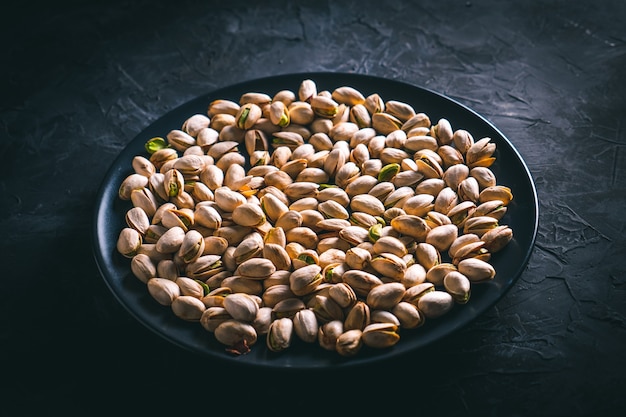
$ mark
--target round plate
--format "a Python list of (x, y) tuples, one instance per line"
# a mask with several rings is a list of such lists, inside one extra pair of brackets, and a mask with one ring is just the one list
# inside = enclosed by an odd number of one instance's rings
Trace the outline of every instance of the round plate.
[[(297, 73), (253, 80), (223, 88), (201, 96), (175, 109), (153, 123), (133, 139), (119, 155), (108, 171), (97, 196), (94, 223), (94, 255), (104, 280), (116, 298), (141, 323), (160, 336), (181, 347), (217, 360), (268, 368), (314, 369), (356, 366), (387, 359), (415, 351), (462, 328), (491, 307), (508, 291), (521, 274), (529, 260), (536, 236), (538, 223), (538, 207), (535, 187), (527, 166), (510, 141), (491, 123), (469, 108), (438, 93), (402, 82), (365, 75), (342, 73)], [(287, 351), (276, 353), (266, 349), (264, 336), (244, 355), (234, 356), (198, 323), (189, 323), (175, 316), (170, 309), (159, 304), (149, 294), (145, 285), (132, 275), (129, 259), (122, 257), (115, 248), (120, 230), (126, 226), (124, 216), (131, 204), (118, 198), (118, 189), (124, 178), (132, 172), (131, 161), (135, 155), (148, 156), (144, 148), (145, 141), (156, 136), (165, 136), (170, 130), (180, 128), (184, 120), (196, 113), (206, 114), (209, 103), (215, 99), (228, 99), (236, 101), (246, 92), (263, 92), (271, 96), (280, 90), (289, 89), (296, 92), (303, 79), (312, 79), (317, 85), (318, 91), (329, 90), (345, 85), (354, 87), (366, 95), (377, 93), (385, 100), (397, 100), (411, 104), (419, 112), (424, 112), (434, 121), (444, 118), (449, 120), (454, 130), (462, 128), (470, 132), (476, 140), (489, 136), (496, 145), (496, 161), (492, 168), (499, 184), (511, 187), (514, 197), (501, 223), (509, 225), (514, 233), (514, 238), (502, 251), (493, 255), (491, 262), (497, 273), (493, 281), (473, 286), (470, 301), (464, 305), (457, 305), (444, 316), (426, 321), (424, 325), (416, 329), (402, 331), (399, 343), (389, 349), (372, 349), (364, 347), (356, 356), (345, 358), (334, 352), (326, 351), (315, 344), (306, 344), (296, 339)]]

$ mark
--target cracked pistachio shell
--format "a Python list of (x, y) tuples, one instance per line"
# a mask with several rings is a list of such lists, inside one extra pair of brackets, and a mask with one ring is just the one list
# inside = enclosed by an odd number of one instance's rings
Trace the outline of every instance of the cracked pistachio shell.
[(120, 199), (125, 200), (130, 200), (131, 192), (136, 189), (142, 189), (148, 185), (148, 178), (145, 176), (137, 173), (133, 173), (126, 177), (122, 182), (118, 190), (118, 195)]
[(452, 188), (454, 190), (458, 189), (460, 183), (464, 180), (469, 177), (469, 168), (465, 165), (460, 163), (451, 166), (446, 169), (443, 174), (442, 178), (448, 187)]
[(404, 123), (416, 115), (416, 113), (413, 107), (407, 103), (402, 102), (395, 100), (390, 100), (385, 102), (385, 111), (398, 119)]
[(234, 101), (222, 99), (218, 99), (210, 102), (207, 111), (208, 116), (211, 117), (215, 116), (217, 114), (224, 113), (229, 114), (233, 116), (236, 115), (239, 110), (240, 105)]
[(190, 147), (196, 145), (196, 139), (192, 136), (182, 130), (174, 129), (167, 133), (167, 141), (169, 145), (173, 148), (178, 151), (183, 152)]
[(479, 185), (481, 190), (488, 187), (496, 185), (496, 178), (494, 173), (487, 167), (482, 167), (478, 166), (480, 167), (475, 167), (470, 170), (469, 175), (475, 178)]
[(457, 129), (459, 130), (454, 131), (452, 140), (455, 148), (459, 150), (465, 156), (470, 147), (474, 144), (474, 140), (471, 134), (467, 130), (461, 129)]
[(440, 317), (450, 311), (454, 305), (454, 300), (448, 292), (436, 290), (427, 293), (420, 297), (416, 307), (424, 314), (426, 318), (430, 318), (432, 319)]
[[(205, 295), (201, 299), (207, 308), (212, 307), (223, 307), (223, 303), (226, 296), (232, 294), (232, 290), (227, 287), (218, 287), (213, 290), (209, 292)], [(208, 280), (204, 283), (208, 286), (210, 283)]]
[(258, 337), (255, 329), (251, 324), (245, 323), (232, 319), (223, 322), (215, 328), (214, 333), (216, 340), (229, 348), (229, 351), (242, 354), (248, 352), (250, 347), (256, 343)]
[(157, 273), (157, 268), (155, 263), (148, 255), (144, 254), (138, 254), (131, 258), (130, 266), (134, 276), (144, 283), (147, 283), (150, 278), (156, 277)]
[(423, 282), (425, 283), (418, 284), (412, 287), (408, 287), (402, 300), (410, 303), (416, 306), (418, 306), (419, 299), (424, 295), (432, 291), (435, 291), (435, 287), (433, 283), (429, 282)]
[(496, 276), (496, 272), (493, 266), (488, 262), (475, 258), (468, 258), (460, 261), (457, 267), (459, 272), (463, 274), (473, 283), (478, 283), (490, 281)]
[(127, 226), (136, 230), (143, 236), (145, 235), (150, 225), (150, 220), (148, 216), (145, 211), (140, 207), (133, 207), (126, 212), (125, 218)]
[(507, 208), (501, 200), (490, 200), (479, 204), (473, 212), (471, 216), (472, 217), (487, 216), (492, 217), (498, 220), (502, 219), (507, 212)]
[(487, 167), (491, 166), (496, 159), (492, 156), (495, 151), (496, 147), (495, 143), (492, 143), (490, 137), (484, 137), (471, 145), (465, 155), (466, 163), (470, 168), (470, 169), (478, 166)]
[(500, 225), (495, 228), (488, 231), (482, 235), (481, 240), (485, 242), (485, 249), (492, 253), (495, 253), (501, 250), (512, 240), (513, 236), (513, 231), (509, 226), (505, 225)]
[(405, 215), (400, 215), (392, 219), (390, 223), (391, 227), (401, 234), (413, 237), (419, 242), (424, 242), (430, 230), (430, 228), (424, 219), (416, 215), (404, 214)]
[(266, 335), (273, 320), (272, 314), (272, 310), (269, 306), (264, 306), (259, 308), (257, 315), (251, 324), (255, 330), (258, 335)]
[(272, 243), (264, 243), (262, 251), (263, 257), (271, 261), (274, 265), (277, 270), (290, 270), (292, 266), (292, 260), (284, 246), (278, 244)]
[(260, 205), (252, 203), (244, 203), (234, 208), (232, 214), (232, 218), (234, 222), (242, 226), (255, 227), (265, 223), (266, 217)]
[(185, 263), (189, 263), (194, 261), (198, 259), (204, 252), (205, 242), (204, 238), (201, 233), (195, 230), (190, 230), (186, 232), (181, 244), (178, 250), (178, 255)]
[(449, 187), (444, 187), (435, 198), (434, 205), (434, 211), (447, 215), (448, 212), (459, 203), (459, 197), (453, 189)]
[(480, 259), (485, 261), (489, 261), (491, 257), (491, 253), (487, 250), (485, 241), (480, 240), (473, 242), (469, 242), (456, 250), (455, 255), (452, 259), (452, 263), (456, 265), (463, 259), (471, 258), (475, 258)]
[(262, 298), (264, 305), (272, 308), (279, 302), (286, 299), (292, 298), (296, 298), (296, 296), (291, 290), (288, 283), (279, 283), (266, 288), (262, 296)]
[(205, 296), (204, 292), (205, 292), (203, 284), (202, 285), (200, 281), (186, 277), (178, 277), (176, 280), (176, 284), (180, 287), (181, 291), (181, 295), (192, 296), (201, 299)]
[(291, 344), (294, 331), (294, 325), (292, 319), (284, 317), (273, 321), (270, 325), (266, 337), (266, 344), (269, 350), (276, 352), (282, 351), (288, 348)]
[(176, 316), (186, 321), (198, 322), (206, 308), (203, 302), (198, 298), (194, 296), (184, 295), (180, 295), (173, 300), (171, 304), (171, 309)]
[(355, 246), (361, 243), (365, 242), (369, 240), (369, 234), (368, 229), (358, 226), (349, 226), (340, 231), (339, 232), (339, 238)]
[(351, 248), (345, 252), (345, 257), (344, 261), (350, 268), (355, 269), (364, 269), (370, 262), (372, 258), (372, 254), (368, 250), (361, 248), (357, 246)]
[(235, 293), (226, 296), (223, 302), (223, 306), (230, 315), (235, 319), (244, 322), (252, 322), (256, 317), (258, 312), (259, 306), (255, 300), (248, 294), (242, 293)]
[(139, 249), (142, 244), (142, 238), (140, 233), (135, 229), (128, 227), (121, 229), (117, 242), (116, 247), (118, 252), (127, 258), (131, 258), (136, 255)]
[(229, 245), (229, 243), (225, 238), (217, 236), (208, 236), (204, 237), (205, 245), (204, 251), (203, 251), (202, 255), (220, 255), (224, 254)]
[(416, 194), (410, 197), (406, 200), (402, 206), (402, 209), (408, 214), (424, 217), (428, 212), (433, 210), (434, 206), (435, 196), (428, 194), (423, 193), (421, 194)]
[(475, 216), (466, 220), (463, 230), (465, 234), (475, 234), (480, 237), (487, 232), (499, 226), (498, 220), (490, 216)]
[(345, 104), (349, 106), (353, 106), (365, 103), (366, 99), (361, 92), (354, 88), (349, 86), (342, 86), (334, 89), (331, 94), (332, 98), (339, 103)]
[(387, 209), (393, 207), (397, 207), (401, 208), (408, 199), (415, 195), (414, 191), (411, 187), (405, 186), (397, 188), (396, 189), (394, 184), (395, 189), (388, 194), (384, 199), (383, 203), (386, 210)]
[(364, 345), (374, 348), (387, 348), (396, 344), (400, 339), (398, 332), (398, 326), (391, 323), (372, 323), (363, 329), (361, 338)]
[(315, 313), (309, 309), (304, 309), (297, 312), (296, 313), (293, 318), (293, 327), (296, 334), (300, 339), (307, 343), (313, 343), (317, 341), (319, 326)]
[(442, 189), (446, 187), (445, 180), (438, 178), (432, 178), (430, 179), (425, 179), (418, 184), (415, 188), (415, 194), (430, 194), (436, 197)]
[(147, 288), (151, 296), (160, 304), (164, 306), (170, 306), (175, 299), (181, 295), (180, 287), (173, 280), (155, 277), (148, 280), (147, 284)]
[(471, 291), (471, 283), (469, 279), (464, 275), (458, 271), (451, 271), (444, 277), (443, 284), (446, 291), (451, 295), (456, 303), (463, 304), (467, 303), (470, 297)]
[(340, 248), (335, 247), (331, 247), (321, 252), (318, 246), (318, 251), (320, 251), (318, 263), (323, 269), (327, 266), (333, 264), (340, 263), (345, 261), (346, 252)]
[(344, 308), (348, 308), (353, 306), (357, 301), (357, 295), (351, 287), (345, 283), (341, 282), (333, 285), (329, 288), (328, 293), (329, 297), (335, 301), (340, 307)]
[(500, 185), (496, 185), (494, 186), (490, 186), (485, 188), (480, 192), (478, 200), (481, 204), (482, 203), (493, 200), (500, 200), (505, 207), (513, 200), (513, 195), (511, 189), (508, 187)]
[(208, 204), (197, 204), (194, 210), (194, 221), (197, 225), (205, 227), (208, 229), (219, 229), (222, 225), (223, 220), (221, 215), (217, 208), (212, 205)]
[(415, 161), (417, 165), (418, 170), (424, 177), (428, 179), (435, 178), (443, 178), (443, 169), (438, 161), (433, 154), (423, 153)]
[(301, 245), (306, 249), (315, 249), (319, 241), (317, 233), (310, 228), (303, 226), (295, 227), (285, 231), (286, 238), (288, 243), (297, 243)]
[(226, 186), (222, 186), (214, 190), (214, 200), (217, 205), (219, 209), (223, 210), (224, 212), (228, 212), (232, 213), (237, 206), (247, 203), (245, 196), (238, 192), (232, 190)]
[(424, 324), (425, 320), (422, 314), (416, 306), (410, 303), (403, 301), (401, 301), (392, 308), (391, 313), (395, 315), (398, 319), (400, 323), (401, 328), (411, 329), (419, 327)]
[(457, 266), (450, 262), (444, 262), (434, 266), (427, 271), (426, 278), (427, 281), (432, 283), (436, 286), (442, 286), (444, 277), (450, 272), (457, 270)]
[(349, 330), (356, 329), (363, 330), (366, 326), (370, 324), (371, 320), (370, 315), (370, 307), (364, 301), (358, 300), (354, 304), (348, 311), (345, 318), (344, 323), (344, 330)]
[(350, 207), (353, 212), (360, 212), (368, 214), (372, 216), (382, 216), (385, 211), (385, 207), (381, 201), (373, 195), (369, 194), (362, 194), (360, 195), (355, 195), (352, 199), (350, 203)]
[(436, 248), (439, 252), (443, 252), (448, 250), (450, 246), (458, 236), (458, 227), (453, 224), (447, 224), (432, 228), (427, 235), (425, 242), (430, 244)]
[(453, 131), (450, 123), (446, 118), (442, 118), (438, 120), (437, 124), (432, 127), (433, 136), (436, 137), (440, 145), (447, 145), (452, 143), (453, 137)]
[(448, 250), (448, 253), (451, 258), (455, 258), (457, 256), (457, 252), (464, 246), (467, 244), (480, 241), (480, 237), (472, 233), (467, 234), (463, 234), (457, 237)]
[(385, 110), (385, 112), (379, 112), (373, 113), (371, 119), (372, 123), (372, 127), (378, 132), (383, 135), (387, 135), (393, 131), (401, 129), (404, 123), (397, 117), (391, 114)]
[(345, 317), (344, 312), (340, 305), (328, 296), (316, 294), (309, 302), (308, 305), (322, 324), (333, 320), (344, 320)]
[(380, 254), (373, 256), (371, 261), (369, 262), (371, 267), (383, 276), (399, 281), (403, 278), (407, 268), (406, 262), (400, 257), (391, 253), (380, 253)]
[(300, 268), (292, 272), (289, 278), (289, 284), (292, 292), (298, 296), (302, 296), (313, 292), (323, 280), (322, 273), (321, 275), (322, 268), (316, 264), (312, 264)]
[(155, 167), (150, 160), (142, 156), (138, 155), (133, 157), (131, 165), (135, 173), (144, 176), (148, 178), (157, 171)]
[(342, 356), (347, 357), (356, 355), (360, 351), (363, 344), (362, 337), (363, 332), (359, 329), (352, 329), (346, 331), (339, 336), (336, 341), (335, 351)]
[(367, 296), (370, 290), (376, 286), (380, 285), (384, 282), (377, 276), (371, 273), (365, 271), (359, 270), (346, 270), (342, 275), (342, 281), (351, 286), (357, 295), (362, 296)]
[(230, 288), (233, 293), (245, 293), (251, 295), (258, 295), (262, 294), (263, 289), (263, 285), (260, 279), (253, 279), (235, 275), (233, 275), (223, 279), (220, 285), (224, 287)]
[(363, 194), (367, 194), (378, 182), (377, 178), (373, 176), (367, 175), (361, 175), (353, 180), (346, 186), (345, 191), (350, 198), (354, 198), (355, 196)]
[(207, 165), (200, 174), (200, 180), (208, 187), (213, 191), (223, 186), (224, 176), (224, 172), (215, 165)]
[(407, 288), (423, 283), (426, 279), (426, 270), (420, 263), (414, 263), (408, 266), (403, 278), (399, 281)]
[(476, 204), (472, 201), (463, 201), (451, 208), (447, 215), (450, 220), (452, 224), (456, 225), (458, 228), (462, 230), (467, 219), (473, 216), (476, 209)]
[(202, 255), (194, 261), (190, 262), (185, 269), (188, 276), (192, 278), (204, 280), (208, 279), (211, 276), (223, 270), (223, 264), (220, 255)]
[(210, 127), (207, 127), (200, 130), (197, 135), (196, 140), (196, 145), (200, 147), (205, 154), (212, 145), (216, 143), (219, 139), (220, 132)]
[(176, 226), (169, 229), (160, 237), (156, 243), (156, 251), (163, 253), (174, 253), (178, 251), (181, 246), (186, 234), (184, 230), (180, 227)]
[(370, 308), (376, 310), (390, 310), (403, 299), (406, 289), (402, 283), (398, 282), (391, 282), (389, 283), (384, 283), (372, 289), (368, 294), (366, 300), (367, 303)]
[(225, 321), (232, 319), (232, 318), (223, 307), (216, 306), (206, 308), (202, 315), (200, 319), (200, 323), (203, 328), (207, 331), (213, 333), (218, 326)]
[(336, 351), (336, 343), (337, 339), (344, 331), (344, 326), (342, 320), (334, 320), (327, 323), (324, 323), (320, 325), (318, 333), (318, 342), (321, 347), (326, 350), (332, 351)]
[(235, 274), (246, 278), (258, 280), (259, 279), (264, 279), (268, 277), (276, 271), (276, 267), (270, 260), (262, 258), (253, 258), (245, 261), (240, 264), (236, 269)]
[(153, 216), (156, 212), (158, 206), (158, 202), (156, 197), (152, 191), (148, 188), (145, 187), (141, 189), (135, 189), (131, 191), (130, 195), (130, 199), (134, 207), (139, 207), (143, 209), (149, 217)]

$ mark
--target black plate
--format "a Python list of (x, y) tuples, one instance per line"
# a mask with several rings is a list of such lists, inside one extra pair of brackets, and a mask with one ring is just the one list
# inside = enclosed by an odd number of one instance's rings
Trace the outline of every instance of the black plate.
[[(160, 336), (181, 347), (217, 360), (268, 368), (312, 369), (355, 366), (383, 360), (417, 350), (462, 328), (491, 307), (508, 291), (523, 271), (530, 257), (536, 236), (538, 223), (538, 207), (535, 186), (527, 166), (510, 141), (486, 119), (465, 106), (438, 93), (402, 82), (365, 75), (341, 73), (298, 73), (252, 80), (220, 89), (199, 97), (175, 109), (153, 123), (128, 144), (109, 169), (98, 193), (94, 222), (94, 252), (96, 261), (106, 283), (116, 298), (137, 320)], [(309, 78), (315, 81), (319, 91), (332, 89), (345, 85), (354, 87), (366, 95), (377, 93), (385, 100), (397, 100), (411, 104), (419, 112), (425, 112), (433, 122), (443, 117), (449, 120), (454, 130), (462, 128), (470, 132), (476, 140), (489, 136), (497, 146), (495, 163), (492, 167), (499, 184), (511, 187), (514, 197), (501, 223), (510, 225), (514, 232), (514, 238), (504, 250), (494, 255), (491, 262), (498, 273), (492, 282), (473, 286), (471, 300), (464, 306), (457, 305), (447, 314), (437, 319), (428, 320), (422, 327), (402, 332), (401, 341), (393, 347), (383, 350), (364, 348), (355, 357), (343, 358), (335, 352), (329, 352), (316, 345), (308, 345), (298, 340), (286, 351), (279, 353), (270, 352), (265, 346), (262, 337), (247, 355), (233, 356), (197, 323), (188, 323), (174, 316), (170, 309), (159, 304), (149, 295), (145, 285), (131, 274), (129, 259), (123, 257), (116, 251), (116, 242), (120, 231), (125, 225), (124, 215), (130, 204), (117, 198), (118, 188), (125, 177), (132, 172), (131, 161), (135, 155), (147, 155), (143, 146), (149, 138), (166, 135), (170, 130), (180, 127), (185, 119), (196, 113), (205, 113), (210, 102), (215, 99), (229, 99), (238, 101), (241, 94), (252, 91), (272, 95), (280, 90), (289, 89), (296, 92), (302, 80)]]

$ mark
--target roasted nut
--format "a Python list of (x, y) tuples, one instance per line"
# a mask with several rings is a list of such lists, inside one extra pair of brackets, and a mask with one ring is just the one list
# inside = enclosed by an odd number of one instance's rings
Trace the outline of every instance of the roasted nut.
[(290, 347), (294, 332), (299, 339), (345, 356), (357, 355), (363, 345), (383, 349), (399, 342), (399, 328), (411, 329), (421, 326), (426, 318), (437, 318), (457, 305), (468, 303), (473, 285), (495, 279), (496, 272), (489, 259), (513, 240), (513, 230), (503, 222), (514, 192), (498, 182), (490, 167), (495, 162), (496, 145), (488, 136), (475, 141), (469, 131), (453, 128), (450, 120), (440, 117), (434, 124), (426, 113), (416, 112), (411, 103), (394, 100), (384, 101), (376, 92), (366, 97), (352, 86), (319, 91), (314, 79), (303, 80), (296, 91), (280, 90), (272, 96), (262, 92), (243, 93), (238, 101), (216, 99), (209, 104), (206, 114), (193, 114), (163, 137), (153, 137), (144, 144), (148, 156), (136, 155), (132, 161), (133, 172), (121, 182), (117, 196), (133, 206), (125, 212), (126, 223), (118, 235), (117, 251), (130, 260), (132, 274), (144, 284), (154, 299), (185, 321), (197, 321), (233, 354), (245, 354), (262, 334), (270, 351), (280, 352)]

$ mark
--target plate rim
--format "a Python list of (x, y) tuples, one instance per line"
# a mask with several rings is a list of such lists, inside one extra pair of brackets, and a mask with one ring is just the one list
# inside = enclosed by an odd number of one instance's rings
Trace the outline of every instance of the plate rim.
[[(311, 370), (338, 367), (345, 368), (380, 362), (411, 353), (424, 348), (440, 339), (448, 337), (468, 325), (489, 310), (505, 296), (522, 274), (532, 255), (537, 237), (539, 222), (539, 207), (536, 186), (530, 169), (518, 150), (506, 135), (487, 118), (459, 101), (435, 90), (402, 80), (374, 75), (348, 72), (319, 71), (315, 72), (294, 72), (249, 79), (214, 89), (183, 102), (150, 122), (120, 150), (108, 168), (97, 190), (95, 206), (93, 212), (92, 243), (92, 252), (102, 279), (115, 298), (133, 318), (155, 334), (175, 345), (193, 353), (208, 356), (215, 360), (223, 360), (234, 365), (271, 369)], [(250, 85), (271, 83), (288, 78), (310, 79), (314, 80), (328, 77), (347, 78), (372, 83), (390, 83), (398, 87), (420, 90), (424, 94), (431, 95), (457, 107), (461, 111), (467, 113), (499, 135), (498, 141), (504, 141), (508, 149), (523, 169), (523, 179), (528, 187), (531, 199), (529, 205), (533, 212), (532, 226), (528, 246), (513, 276), (508, 279), (502, 290), (469, 319), (463, 320), (438, 337), (424, 344), (413, 347), (406, 347), (398, 352), (383, 352), (369, 357), (361, 358), (357, 355), (349, 358), (337, 358), (336, 362), (320, 365), (299, 363), (277, 366), (266, 360), (261, 362), (241, 360), (244, 356), (230, 356), (223, 352), (201, 351), (193, 348), (164, 331), (156, 328), (132, 306), (128, 305), (111, 281), (100, 243), (100, 219), (103, 214), (103, 197), (110, 185), (108, 183), (114, 172), (120, 169), (119, 164), (123, 156), (130, 147), (144, 137), (145, 133), (164, 120), (171, 118), (186, 108), (218, 95), (223, 91), (238, 90)], [(176, 318), (183, 325), (198, 325), (198, 323), (185, 323), (182, 319)], [(126, 161), (129, 170), (131, 161)], [(280, 355), (289, 354), (283, 351)], [(252, 349), (259, 348), (256, 344)], [(264, 342), (264, 338), (259, 339)]]

